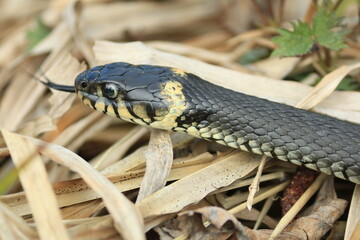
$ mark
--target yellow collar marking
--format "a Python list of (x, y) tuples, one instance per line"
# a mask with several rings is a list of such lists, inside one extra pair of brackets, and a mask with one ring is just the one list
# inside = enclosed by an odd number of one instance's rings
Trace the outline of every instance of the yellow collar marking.
[(161, 93), (168, 102), (169, 112), (168, 114), (164, 116), (161, 120), (157, 120), (151, 123), (150, 124), (151, 127), (170, 130), (174, 127), (177, 127), (176, 118), (182, 115), (185, 109), (187, 108), (185, 100), (185, 97), (182, 91), (183, 88), (181, 83), (180, 83), (176, 81), (168, 81), (162, 85), (162, 89)]

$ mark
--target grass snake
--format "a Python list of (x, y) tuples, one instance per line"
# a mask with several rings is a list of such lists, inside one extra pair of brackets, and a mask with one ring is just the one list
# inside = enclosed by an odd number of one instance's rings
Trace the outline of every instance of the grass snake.
[(167, 67), (147, 65), (133, 65), (121, 62), (117, 62), (91, 68), (79, 74), (75, 80), (75, 87), (56, 84), (50, 81), (43, 83), (49, 87), (64, 91), (75, 92), (82, 101), (91, 108), (112, 116), (135, 123), (155, 128), (187, 133), (193, 136), (243, 150), (275, 158), (297, 164), (356, 183), (360, 183), (360, 125), (340, 120), (327, 116), (237, 92), (210, 83), (193, 74), (177, 69)]

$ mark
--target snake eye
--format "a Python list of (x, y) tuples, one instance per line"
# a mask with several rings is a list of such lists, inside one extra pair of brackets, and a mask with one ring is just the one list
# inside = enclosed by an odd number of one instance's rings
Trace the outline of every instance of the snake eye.
[(111, 83), (108, 84), (107, 83), (103, 89), (103, 96), (110, 99), (115, 99), (118, 95), (118, 89), (116, 85)]
[(80, 85), (82, 89), (86, 89), (88, 85), (89, 84), (85, 81), (82, 81), (80, 84)]

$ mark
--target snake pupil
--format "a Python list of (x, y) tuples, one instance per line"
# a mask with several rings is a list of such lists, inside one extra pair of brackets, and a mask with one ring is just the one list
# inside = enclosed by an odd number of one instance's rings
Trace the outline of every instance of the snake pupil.
[(88, 85), (86, 81), (82, 81), (81, 84), (80, 84), (83, 89), (85, 89)]

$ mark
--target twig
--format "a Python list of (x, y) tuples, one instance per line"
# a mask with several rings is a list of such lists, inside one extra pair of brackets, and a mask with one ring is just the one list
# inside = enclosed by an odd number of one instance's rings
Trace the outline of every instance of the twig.
[(249, 195), (247, 201), (247, 207), (249, 211), (250, 211), (252, 207), (255, 194), (259, 191), (259, 186), (260, 180), (264, 166), (267, 161), (268, 158), (264, 155), (263, 155), (255, 177), (253, 181), (249, 187)]

